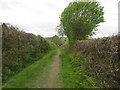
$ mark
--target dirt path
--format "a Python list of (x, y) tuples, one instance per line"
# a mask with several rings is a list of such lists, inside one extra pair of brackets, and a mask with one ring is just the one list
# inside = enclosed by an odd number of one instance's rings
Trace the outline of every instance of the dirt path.
[(10, 80), (12, 81), (10, 81), (3, 86), (6, 88), (19, 88), (17, 87), (22, 88), (61, 88), (62, 86), (62, 80), (60, 79), (60, 75), (62, 75), (58, 73), (62, 72), (60, 70), (60, 62), (61, 64), (60, 55), (61, 53), (59, 49), (58, 50), (54, 50), (45, 55), (42, 59), (37, 61), (28, 67), (26, 68), (15, 77)]
[(59, 80), (60, 66), (60, 55), (61, 53), (59, 49), (58, 49), (56, 53), (52, 58), (52, 62), (51, 63), (47, 63), (49, 64), (43, 68), (42, 72), (38, 73), (39, 74), (37, 78), (37, 80), (36, 78), (34, 82), (34, 79), (31, 87), (34, 88), (62, 88), (62, 84), (60, 80)]
[(61, 53), (60, 50), (57, 50), (57, 54), (54, 56), (54, 60), (52, 66), (51, 64), (51, 69), (48, 79), (46, 88), (59, 88), (62, 86), (58, 84), (58, 79), (57, 81), (60, 71), (60, 57), (59, 57)]

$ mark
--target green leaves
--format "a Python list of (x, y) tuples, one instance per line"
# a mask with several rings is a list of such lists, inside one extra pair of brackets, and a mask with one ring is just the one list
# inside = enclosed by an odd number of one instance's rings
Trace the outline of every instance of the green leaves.
[(104, 14), (103, 9), (98, 2), (82, 2), (76, 1), (78, 2), (71, 2), (64, 10), (61, 15), (60, 20), (60, 24), (61, 28), (64, 28), (60, 30), (62, 31), (59, 30), (59, 32), (64, 32), (65, 36), (66, 34), (67, 36), (68, 37), (70, 42), (74, 43), (77, 39), (78, 40), (84, 39), (92, 35), (94, 33), (92, 33), (98, 25), (99, 23), (104, 22), (104, 18), (103, 16)]
[(3, 69), (2, 67), (3, 73), (2, 72), (3, 76), (3, 83), (5, 82), (11, 77), (17, 73), (21, 70), (37, 60), (36, 58), (41, 58), (44, 53), (48, 52), (51, 48), (48, 42), (43, 38), (39, 35), (37, 36), (33, 34), (29, 33), (24, 33), (26, 32), (21, 31), (17, 28), (7, 24), (3, 23), (2, 28), (3, 31), (2, 36), (3, 36), (2, 39), (3, 43), (2, 41), (2, 51), (3, 55), (2, 53), (3, 63), (2, 61)]

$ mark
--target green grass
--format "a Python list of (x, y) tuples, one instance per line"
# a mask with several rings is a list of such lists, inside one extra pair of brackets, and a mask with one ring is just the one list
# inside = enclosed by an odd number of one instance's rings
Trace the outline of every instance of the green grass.
[[(54, 59), (53, 58), (56, 52), (56, 50), (53, 50), (48, 53), (41, 59), (37, 61), (28, 67), (26, 68), (11, 79), (6, 83), (3, 86), (3, 88), (40, 88), (45, 88), (46, 86), (46, 81), (47, 83), (49, 72), (50, 74), (51, 65)], [(58, 81), (59, 81), (63, 88), (96, 88), (95, 82), (92, 77), (90, 77), (86, 76), (84, 72), (85, 68), (82, 68), (82, 66), (83, 66), (79, 60), (81, 59), (77, 57), (75, 57), (73, 52), (69, 52), (67, 49), (61, 48), (61, 54), (60, 56), (61, 60), (60, 65), (61, 73), (59, 75)]]
[(80, 68), (80, 64), (82, 64), (74, 59), (77, 59), (73, 57), (74, 55), (73, 53), (68, 51), (69, 50), (64, 49), (61, 49), (61, 61), (62, 59), (61, 64), (61, 69), (62, 71), (59, 78), (63, 81), (63, 88), (96, 88), (95, 83), (93, 79), (93, 78), (87, 76), (81, 71), (83, 71), (82, 69), (84, 68)]
[(37, 83), (40, 83), (35, 81), (37, 80), (37, 81), (39, 80), (37, 79), (42, 80), (40, 84), (42, 85), (39, 87), (44, 87), (44, 83), (46, 82), (49, 72), (50, 66), (52, 64), (53, 60), (54, 59), (52, 59), (56, 52), (56, 50), (52, 50), (54, 51), (51, 51), (48, 53), (41, 59), (37, 61), (31, 65), (26, 68), (11, 79), (6, 83), (3, 85), (3, 88), (28, 88), (35, 87), (31, 85), (38, 84), (38, 85), (35, 86), (39, 86), (39, 84)]
[(63, 87), (66, 88), (74, 88), (75, 86), (75, 81), (76, 83), (75, 79), (75, 75), (73, 71), (72, 65), (70, 63), (70, 58), (68, 54), (67, 52), (66, 54), (66, 50), (62, 49), (61, 52), (61, 57), (60, 55), (61, 61), (61, 72), (60, 79), (62, 79), (63, 83)]

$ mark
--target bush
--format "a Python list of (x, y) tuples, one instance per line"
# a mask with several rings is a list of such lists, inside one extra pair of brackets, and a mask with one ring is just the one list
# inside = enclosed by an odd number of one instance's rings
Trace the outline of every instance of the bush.
[(9, 24), (7, 24), (3, 23), (2, 26), (2, 42), (3, 40), (2, 44), (3, 48), (2, 46), (2, 53), (3, 51), (2, 55), (3, 59), (2, 63), (3, 67), (2, 68), (3, 72), (2, 73), (3, 83), (5, 82), (11, 77), (17, 73), (30, 64), (36, 61), (36, 58), (39, 57), (41, 58), (43, 54), (49, 51), (50, 49), (50, 47), (46, 40), (39, 35), (37, 36), (33, 34), (29, 33), (24, 33), (26, 32), (21, 31), (17, 28)]
[(76, 51), (80, 54), (84, 55), (84, 56), (86, 59), (82, 61), (86, 67), (87, 71), (92, 72), (93, 72), (96, 77), (97, 75), (97, 78), (103, 83), (101, 83), (103, 87), (119, 87), (120, 89), (120, 73), (119, 75), (120, 69), (120, 58), (118, 57), (120, 54), (118, 50), (119, 50), (118, 47), (119, 43), (118, 41), (120, 38), (120, 36), (111, 36), (113, 37), (108, 37), (100, 39), (87, 40), (79, 41), (76, 43), (75, 47)]

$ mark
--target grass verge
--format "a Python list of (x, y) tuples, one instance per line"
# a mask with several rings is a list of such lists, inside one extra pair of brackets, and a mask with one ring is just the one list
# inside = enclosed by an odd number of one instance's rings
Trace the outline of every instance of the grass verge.
[[(36, 85), (39, 87), (43, 87), (45, 82), (47, 79), (48, 78), (46, 78), (49, 72), (47, 71), (50, 71), (46, 69), (49, 69), (50, 65), (51, 64), (53, 60), (52, 57), (55, 55), (56, 51), (57, 50), (53, 50), (48, 53), (41, 59), (37, 61), (31, 65), (26, 68), (11, 79), (6, 83), (3, 85), (3, 88), (30, 88), (35, 87), (31, 85), (36, 84), (39, 82), (36, 83), (36, 79), (37, 81), (39, 77), (39, 80), (44, 80), (40, 82), (41, 86), (40, 85)], [(47, 70), (46, 73), (44, 73), (45, 69)]]
[(71, 52), (70, 52), (66, 49), (61, 49), (61, 56), (60, 56), (62, 61), (61, 62), (61, 69), (62, 71), (59, 78), (63, 81), (63, 88), (96, 88), (95, 81), (94, 82), (93, 78), (86, 76), (83, 72), (83, 70), (85, 69), (81, 68), (81, 63), (80, 63), (78, 58), (73, 56), (75, 55)]

